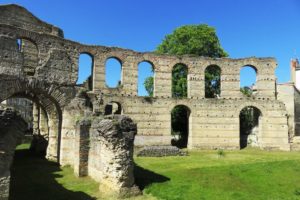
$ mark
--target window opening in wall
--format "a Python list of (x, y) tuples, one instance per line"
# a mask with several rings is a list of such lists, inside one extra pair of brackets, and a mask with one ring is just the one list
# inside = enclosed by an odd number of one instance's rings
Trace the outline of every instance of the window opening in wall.
[(79, 57), (78, 71), (78, 75), (77, 84), (82, 84), (87, 88), (90, 90), (92, 90), (92, 80), (93, 62), (93, 57), (90, 55), (86, 53), (81, 53)]
[(208, 66), (205, 70), (205, 98), (216, 98), (220, 97), (221, 91), (221, 68), (216, 65), (210, 65), (212, 66)]
[(154, 69), (152, 64), (146, 61), (142, 61), (144, 62), (139, 63), (138, 68), (138, 96), (148, 96), (152, 97), (153, 96), (154, 88), (154, 76), (153, 78), (154, 73)]
[(256, 83), (257, 69), (256, 71), (255, 67), (247, 65), (247, 66), (242, 67), (240, 71), (240, 90), (245, 96), (249, 97), (256, 94), (257, 90)]
[(179, 98), (185, 98), (188, 96), (187, 91), (187, 81), (188, 69), (186, 65), (182, 64), (177, 64), (173, 67), (172, 74), (172, 97)]
[(117, 88), (121, 86), (121, 79), (122, 67), (121, 63), (118, 59), (114, 58), (109, 58), (108, 60), (107, 58), (105, 65), (106, 83), (107, 87), (112, 88)]

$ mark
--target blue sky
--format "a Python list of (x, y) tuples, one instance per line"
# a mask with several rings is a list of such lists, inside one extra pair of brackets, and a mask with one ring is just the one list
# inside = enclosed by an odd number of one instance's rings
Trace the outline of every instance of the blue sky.
[(55, 25), (63, 29), (66, 38), (87, 44), (103, 45), (108, 46), (115, 46), (132, 49), (138, 51), (153, 51), (161, 42), (165, 35), (170, 33), (177, 27), (184, 25), (205, 23), (211, 26), (215, 27), (222, 46), (229, 54), (233, 58), (239, 58), (252, 56), (261, 57), (275, 57), (278, 62), (278, 67), (276, 73), (279, 82), (286, 82), (290, 80), (289, 65), (290, 59), (294, 57), (300, 57), (300, 0), (294, 0), (187, 0), (183, 1), (175, 0), (153, 0), (149, 1), (143, 0), (75, 0), (0, 0), (0, 4), (16, 3), (25, 7), (39, 18), (47, 22)]

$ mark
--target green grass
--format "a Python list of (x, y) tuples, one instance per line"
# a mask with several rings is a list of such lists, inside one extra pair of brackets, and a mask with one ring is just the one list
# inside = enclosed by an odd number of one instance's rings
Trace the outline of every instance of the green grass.
[[(102, 199), (106, 200), (115, 199), (114, 197), (103, 197), (99, 192), (99, 184), (88, 177), (78, 178), (73, 174), (73, 169), (70, 167), (60, 167), (57, 163), (49, 161), (39, 156), (32, 155), (29, 149), (30, 144), (20, 144), (16, 149), (14, 160), (11, 170), (11, 177), (10, 200), (83, 200)], [(127, 200), (153, 200), (154, 198), (149, 195), (143, 196), (130, 198)]]
[[(144, 193), (151, 194), (159, 199), (174, 200), (199, 200), (203, 199), (212, 200), (210, 199), (231, 200), (235, 199), (242, 200), (295, 200), (300, 199), (300, 153), (294, 152), (269, 152), (252, 149), (238, 151), (227, 151), (221, 158), (217, 151), (209, 151), (191, 152), (190, 156), (184, 157), (146, 158), (136, 157), (135, 161), (139, 167), (136, 171), (137, 182), (144, 188)], [(145, 169), (151, 170), (152, 178), (143, 176)]]
[[(175, 200), (203, 200), (201, 199), (213, 200), (300, 200), (300, 153), (296, 152), (270, 152), (253, 149), (246, 149), (241, 151), (223, 151), (221, 157), (219, 151), (196, 151), (188, 153), (191, 155), (184, 157), (171, 157), (155, 158), (135, 157), (136, 166), (135, 170), (136, 182), (146, 195), (132, 198), (132, 200), (152, 200), (156, 199)], [(12, 168), (11, 200), (25, 199), (52, 200), (67, 200), (114, 199), (112, 198), (102, 198), (98, 191), (99, 184), (87, 177), (83, 178), (78, 178), (73, 175), (73, 169), (70, 167), (60, 167), (55, 163), (30, 154), (28, 150), (28, 144), (18, 146)]]

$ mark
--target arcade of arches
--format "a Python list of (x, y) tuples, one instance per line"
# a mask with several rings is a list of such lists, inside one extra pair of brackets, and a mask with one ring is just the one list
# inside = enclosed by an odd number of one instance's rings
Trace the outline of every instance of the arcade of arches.
[[(204, 149), (239, 149), (249, 145), (270, 149), (290, 150), (290, 140), (294, 133), (289, 128), (286, 108), (283, 102), (277, 99), (275, 70), (277, 65), (275, 58), (257, 58), (253, 57), (241, 59), (222, 58), (218, 59), (192, 56), (181, 56), (159, 55), (151, 53), (142, 53), (114, 47), (90, 46), (64, 39), (62, 30), (38, 19), (25, 9), (16, 5), (5, 5), (0, 7), (0, 102), (12, 97), (24, 97), (34, 101), (34, 119), (37, 137), (46, 140), (48, 144), (47, 149), (37, 148), (46, 151), (46, 157), (57, 161), (62, 165), (71, 165), (78, 176), (88, 175), (100, 182), (105, 183), (114, 191), (136, 190), (133, 174), (133, 143), (137, 146), (164, 145), (175, 145), (182, 147)], [(138, 96), (138, 65), (145, 61), (151, 63), (153, 71), (153, 97)], [(240, 69), (246, 66), (254, 66), (256, 71), (255, 91), (249, 97), (240, 91)], [(7, 197), (4, 191), (9, 182), (9, 160), (5, 160), (1, 152), (5, 150), (0, 143), (0, 160), (7, 165), (0, 167), (5, 173), (0, 174), (0, 197)], [(106, 76), (109, 69), (107, 59), (115, 58), (120, 66), (119, 79), (110, 88), (106, 81)], [(80, 54), (87, 54), (91, 59), (89, 79), (83, 82), (78, 79)], [(182, 110), (180, 118), (185, 120), (185, 127), (170, 122), (177, 116), (172, 114), (174, 109)], [(172, 81), (172, 75), (177, 69), (179, 78), (186, 77), (186, 81), (179, 84)], [(176, 93), (175, 83), (184, 89), (184, 94)], [(251, 124), (245, 124), (241, 121), (250, 116), (252, 120)], [(241, 111), (246, 108), (249, 115), (245, 116)], [(11, 142), (9, 148), (13, 149), (16, 142)], [(76, 85), (77, 80), (82, 84)], [(3, 114), (2, 120), (7, 116)], [(213, 72), (217, 72), (209, 76)]]

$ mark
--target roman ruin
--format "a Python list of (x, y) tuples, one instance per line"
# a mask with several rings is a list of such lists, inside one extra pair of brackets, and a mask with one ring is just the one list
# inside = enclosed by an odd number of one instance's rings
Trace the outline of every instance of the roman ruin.
[[(63, 165), (72, 165), (77, 176), (89, 176), (117, 193), (139, 192), (134, 183), (133, 168), (133, 146), (171, 146), (171, 110), (177, 106), (184, 106), (188, 113), (188, 126), (187, 149), (241, 149), (242, 136), (240, 132), (240, 115), (242, 110), (249, 107), (257, 109), (257, 125), (251, 133), (253, 144), (261, 149), (291, 151), (291, 144), (296, 133), (293, 125), (296, 120), (292, 109), (287, 110), (294, 101), (290, 102), (289, 96), (284, 97), (286, 89), (277, 89), (275, 71), (277, 64), (275, 58), (259, 58), (253, 57), (240, 59), (222, 58), (218, 59), (186, 55), (182, 56), (161, 55), (153, 53), (142, 53), (114, 47), (87, 45), (65, 39), (61, 29), (40, 20), (24, 8), (17, 5), (1, 5), (0, 10), (0, 102), (13, 97), (27, 98), (33, 102), (33, 130), (36, 151), (45, 151), (47, 159), (56, 161)], [(6, 128), (16, 120), (0, 115), (0, 120), (15, 120), (8, 123), (1, 123), (0, 141), (0, 199), (8, 198), (9, 171), (14, 149), (19, 140), (16, 134), (23, 130), (23, 126), (15, 126), (13, 130)], [(137, 94), (138, 64), (144, 61), (150, 63), (154, 70), (154, 97), (142, 97)], [(172, 69), (177, 64), (185, 65), (188, 70), (188, 98), (172, 98)], [(219, 66), (221, 73), (221, 93), (215, 98), (205, 98), (205, 70), (211, 66)], [(250, 98), (240, 93), (240, 69), (249, 65), (257, 72), (255, 93)], [(120, 84), (114, 89), (106, 86), (106, 60), (115, 57), (120, 63), (122, 68)], [(78, 73), (78, 59), (81, 54), (88, 54), (92, 60), (92, 75), (83, 85), (77, 85)]]

